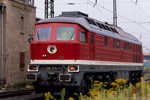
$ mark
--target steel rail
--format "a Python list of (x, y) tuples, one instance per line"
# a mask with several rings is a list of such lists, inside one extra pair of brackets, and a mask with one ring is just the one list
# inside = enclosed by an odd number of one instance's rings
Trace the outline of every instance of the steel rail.
[(35, 90), (33, 89), (29, 89), (31, 90), (22, 90), (16, 91), (4, 92), (0, 92), (0, 99), (3, 98), (7, 98), (15, 96), (18, 96), (30, 94)]
[(44, 100), (43, 94), (31, 94), (29, 95), (25, 95), (13, 97), (6, 98), (2, 98), (2, 99), (0, 97), (0, 100), (40, 100)]

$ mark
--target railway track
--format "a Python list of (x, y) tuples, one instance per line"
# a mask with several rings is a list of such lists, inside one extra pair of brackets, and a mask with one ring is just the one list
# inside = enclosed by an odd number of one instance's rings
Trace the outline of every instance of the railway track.
[(43, 94), (32, 94), (34, 90), (35, 89), (30, 89), (32, 90), (23, 90), (17, 91), (5, 92), (1, 92), (0, 95), (0, 100), (42, 100), (43, 96)]

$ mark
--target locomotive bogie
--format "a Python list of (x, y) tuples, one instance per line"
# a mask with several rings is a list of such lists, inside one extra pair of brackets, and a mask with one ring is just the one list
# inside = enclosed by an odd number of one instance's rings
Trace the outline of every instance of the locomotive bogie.
[[(69, 86), (73, 83), (77, 83), (73, 85), (76, 86), (80, 86), (80, 83), (83, 78), (83, 76), (88, 74), (91, 75), (93, 74), (95, 78), (98, 75), (103, 75), (103, 73), (104, 73), (110, 77), (111, 77), (110, 74), (112, 74), (114, 79), (121, 78), (129, 80), (129, 77), (133, 77), (137, 76), (141, 77), (143, 75), (140, 72), (143, 70), (141, 66), (132, 66), (127, 65), (122, 66), (114, 65), (115, 66), (109, 65), (83, 65), (79, 64), (81, 65), (40, 65), (39, 67), (39, 71), (35, 73), (36, 72), (31, 73), (35, 75), (36, 74), (41, 83), (44, 84), (44, 82), (49, 84), (55, 82), (53, 83), (58, 82), (56, 83), (61, 84), (61, 82), (66, 82)], [(75, 67), (74, 70), (78, 70), (76, 71), (70, 71), (70, 67)], [(30, 80), (32, 79), (28, 79), (26, 80)], [(33, 80), (37, 81), (34, 79), (33, 79)], [(97, 80), (99, 80), (98, 78)]]

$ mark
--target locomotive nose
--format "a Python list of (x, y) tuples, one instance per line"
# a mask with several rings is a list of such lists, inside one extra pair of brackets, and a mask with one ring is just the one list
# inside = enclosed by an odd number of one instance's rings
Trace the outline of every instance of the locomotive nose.
[(37, 44), (32, 44), (31, 47), (32, 52), (31, 53), (31, 59), (36, 60), (45, 60), (43, 59), (48, 60), (58, 60), (62, 59), (60, 60), (65, 59), (75, 59), (75, 54), (76, 54), (75, 52), (79, 50), (77, 48), (76, 50), (76, 45), (78, 44), (73, 43), (75, 44), (71, 43), (73, 44), (59, 43), (52, 43), (54, 44), (50, 43), (39, 43), (41, 44), (37, 46)]

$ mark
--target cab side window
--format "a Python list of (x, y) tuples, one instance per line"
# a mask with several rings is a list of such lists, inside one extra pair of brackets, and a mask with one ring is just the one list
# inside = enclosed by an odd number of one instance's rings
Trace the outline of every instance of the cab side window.
[(127, 50), (129, 50), (129, 43), (127, 43)]
[(124, 50), (126, 50), (126, 42), (124, 42)]
[(120, 46), (120, 42), (121, 41), (117, 40), (117, 48), (121, 47)]
[(108, 38), (106, 37), (104, 37), (104, 46), (107, 46), (108, 44)]
[(86, 32), (79, 32), (79, 38), (80, 42), (82, 42), (86, 43), (87, 41), (87, 39)]
[(94, 42), (94, 35), (92, 33), (91, 38), (91, 44), (95, 43)]
[(116, 48), (116, 41), (117, 40), (113, 39), (113, 48)]

